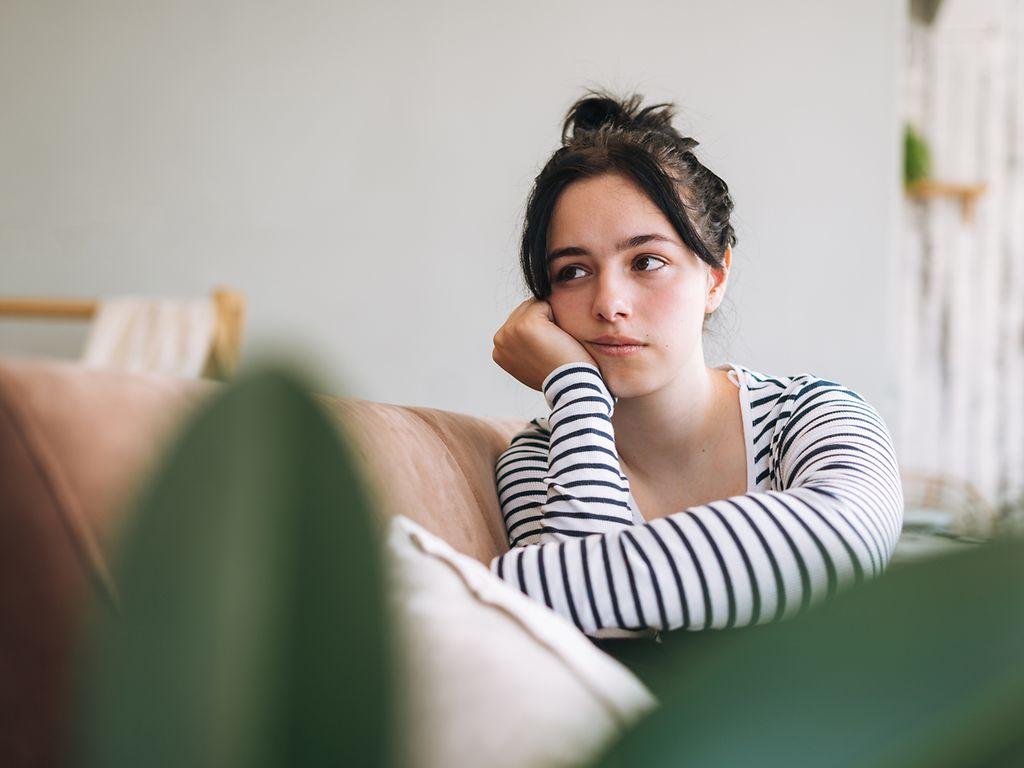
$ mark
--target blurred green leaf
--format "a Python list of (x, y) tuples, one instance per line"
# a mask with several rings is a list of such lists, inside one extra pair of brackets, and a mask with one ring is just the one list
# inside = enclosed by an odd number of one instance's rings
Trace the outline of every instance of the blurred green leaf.
[(815, 605), (809, 612), (787, 621), (734, 630), (684, 633), (701, 637), (672, 639), (657, 661), (663, 676), (656, 688), (663, 704), (608, 751), (597, 766), (757, 766), (761, 768), (815, 765), (872, 767), (1024, 765), (1024, 539), (1006, 536), (958, 553), (913, 562)]
[(929, 147), (924, 139), (911, 124), (906, 124), (904, 131), (904, 183), (909, 185), (915, 182), (929, 177), (931, 170), (931, 160)]
[(76, 753), (79, 764), (97, 767), (391, 765), (392, 669), (380, 547), (367, 495), (337, 429), (307, 393), (313, 388), (290, 371), (270, 366), (245, 375), (204, 404), (184, 430), (130, 516), (114, 570), (121, 597), (119, 616), (95, 603), (80, 655)]

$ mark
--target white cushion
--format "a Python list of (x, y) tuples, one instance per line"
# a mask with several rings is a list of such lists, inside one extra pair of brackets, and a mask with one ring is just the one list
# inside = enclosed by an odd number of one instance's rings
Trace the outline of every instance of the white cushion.
[(402, 659), (398, 670), (404, 685), (404, 724), (408, 765), (423, 768), (571, 766), (586, 764), (637, 718), (658, 704), (652, 693), (629, 669), (594, 645), (574, 624), (505, 583), (479, 562), (454, 550), (449, 544), (406, 517), (398, 515), (390, 523), (387, 542), (391, 604), (395, 612)]

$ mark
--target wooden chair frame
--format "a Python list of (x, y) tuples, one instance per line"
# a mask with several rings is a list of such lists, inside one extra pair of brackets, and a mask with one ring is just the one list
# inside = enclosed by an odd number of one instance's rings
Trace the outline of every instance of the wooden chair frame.
[[(246, 305), (245, 295), (240, 292), (223, 287), (217, 287), (212, 294), (215, 306), (217, 321), (214, 342), (203, 375), (227, 381), (238, 367)], [(93, 299), (69, 299), (24, 297), (6, 298), (0, 297), (0, 317), (64, 319), (91, 319), (97, 314), (101, 301)]]

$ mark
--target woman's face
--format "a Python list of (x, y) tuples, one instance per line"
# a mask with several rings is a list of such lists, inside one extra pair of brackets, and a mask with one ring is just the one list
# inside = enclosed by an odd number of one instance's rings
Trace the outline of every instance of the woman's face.
[[(724, 288), (723, 271), (712, 270), (686, 247), (666, 217), (632, 180), (617, 173), (609, 173), (571, 183), (558, 197), (548, 229), (548, 274), (553, 289), (548, 299), (556, 324), (583, 344), (599, 366), (611, 390), (619, 397), (634, 397), (658, 390), (674, 379), (683, 368), (704, 363), (701, 336), (704, 315), (719, 305)], [(647, 345), (629, 356), (612, 356), (593, 340), (605, 334), (635, 338)], [(650, 235), (660, 238), (628, 244), (631, 238)], [(720, 282), (720, 286), (709, 298), (709, 290)]]

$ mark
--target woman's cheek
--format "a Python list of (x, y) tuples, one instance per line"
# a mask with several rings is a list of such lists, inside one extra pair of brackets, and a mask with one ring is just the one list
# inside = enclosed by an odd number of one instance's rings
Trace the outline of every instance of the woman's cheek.
[[(658, 318), (659, 326), (663, 320), (668, 327), (679, 327), (680, 322), (694, 315), (694, 297), (690, 295), (692, 292), (680, 287), (673, 290), (655, 291), (648, 298), (648, 306), (651, 312), (650, 317)], [(703, 303), (697, 309), (702, 310)], [(700, 317), (704, 317), (701, 310)]]
[(576, 337), (575, 326), (584, 315), (578, 300), (564, 292), (560, 292), (556, 290), (548, 297), (548, 302), (552, 309), (552, 314), (557, 325), (563, 330)]

